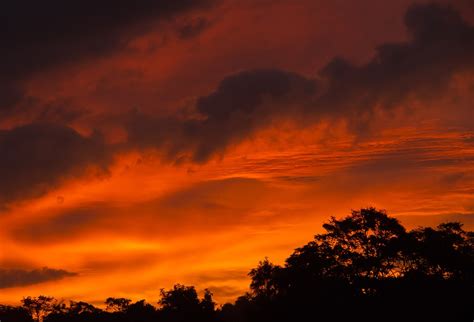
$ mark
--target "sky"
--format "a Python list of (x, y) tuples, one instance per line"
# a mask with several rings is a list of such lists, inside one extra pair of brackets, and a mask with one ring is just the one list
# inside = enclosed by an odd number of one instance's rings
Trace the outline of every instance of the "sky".
[(472, 0), (441, 0), (437, 1), (389, 0), (328, 1), (318, 0), (190, 0), (162, 1), (23, 0), (6, 3), (0, 14), (0, 70), (0, 303), (17, 304), (23, 296), (40, 294), (101, 304), (108, 296), (144, 299), (156, 304), (160, 288), (169, 288), (176, 283), (195, 285), (199, 293), (209, 287), (219, 304), (234, 300), (248, 289), (248, 271), (266, 257), (281, 265), (294, 249), (311, 240), (330, 216), (343, 217), (353, 209), (371, 206), (386, 210), (409, 228), (459, 220), (471, 231), (474, 226), (474, 7)]

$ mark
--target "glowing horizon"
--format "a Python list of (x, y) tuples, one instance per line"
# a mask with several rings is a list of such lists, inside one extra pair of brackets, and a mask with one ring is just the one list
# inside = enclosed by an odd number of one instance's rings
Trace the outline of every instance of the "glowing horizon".
[[(431, 5), (426, 1), (397, 0), (382, 4), (375, 0), (363, 0), (359, 4), (317, 1), (260, 2), (224, 0), (195, 2), (178, 1), (176, 5), (143, 5), (128, 18), (112, 10), (110, 20), (97, 19), (108, 7), (87, 2), (83, 11), (69, 12), (71, 22), (54, 11), (51, 21), (35, 30), (21, 10), (12, 4), (11, 13), (24, 26), (6, 37), (7, 52), (0, 59), (8, 86), (0, 92), (0, 239), (0, 304), (18, 304), (23, 296), (47, 295), (99, 304), (111, 295), (156, 303), (160, 289), (179, 283), (210, 289), (220, 304), (233, 300), (248, 289), (248, 271), (266, 256), (279, 265), (297, 247), (311, 240), (331, 216), (344, 217), (353, 209), (372, 206), (385, 210), (409, 228), (451, 220), (462, 221), (467, 229), (474, 228), (474, 114), (472, 109), (474, 81), (474, 14), (468, 1), (442, 1)], [(45, 267), (51, 269), (40, 278), (28, 282), (23, 274)], [(17, 280), (6, 280), (5, 270), (18, 269)], [(92, 30), (73, 27), (89, 17)], [(51, 9), (46, 5), (37, 8), (43, 15)], [(44, 36), (53, 29), (52, 41)]]

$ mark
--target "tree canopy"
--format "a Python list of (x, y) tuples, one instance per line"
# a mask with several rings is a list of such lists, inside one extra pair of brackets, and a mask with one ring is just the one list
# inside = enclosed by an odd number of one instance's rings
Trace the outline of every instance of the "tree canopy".
[(209, 290), (205, 290), (201, 299), (195, 287), (177, 284), (169, 290), (161, 289), (157, 307), (142, 300), (133, 303), (130, 299), (109, 297), (105, 302), (105, 311), (85, 302), (70, 301), (68, 305), (51, 297), (44, 296), (23, 298), (21, 307), (0, 306), (0, 321), (31, 322), (79, 322), (83, 321), (124, 322), (174, 322), (195, 321), (224, 322), (333, 321), (359, 320), (372, 321), (474, 321), (474, 233), (465, 231), (459, 222), (444, 223), (434, 228), (422, 227), (407, 231), (398, 220), (375, 208), (365, 208), (354, 211), (347, 217), (340, 219), (333, 217), (323, 225), (324, 233), (316, 235), (312, 241), (294, 251), (282, 265), (273, 264), (266, 258), (249, 272), (250, 282), (249, 292), (230, 303), (217, 307)]

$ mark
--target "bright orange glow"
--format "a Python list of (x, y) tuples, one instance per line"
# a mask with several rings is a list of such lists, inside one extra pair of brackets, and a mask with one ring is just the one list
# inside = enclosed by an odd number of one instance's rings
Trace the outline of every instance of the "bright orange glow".
[[(29, 98), (18, 103), (18, 111), (0, 118), (0, 129), (7, 130), (41, 119), (46, 106), (61, 106), (71, 113), (82, 111), (62, 123), (88, 138), (99, 130), (107, 146), (113, 146), (111, 159), (103, 172), (88, 168), (77, 176), (63, 174), (42, 196), (15, 199), (0, 209), (0, 268), (34, 269), (47, 266), (73, 272), (78, 275), (36, 284), (0, 289), (0, 303), (17, 303), (23, 296), (44, 294), (67, 299), (83, 300), (99, 305), (109, 296), (157, 301), (160, 288), (169, 288), (175, 283), (193, 284), (200, 290), (210, 288), (219, 304), (234, 300), (248, 289), (248, 270), (266, 256), (280, 264), (295, 248), (310, 240), (330, 216), (343, 216), (360, 207), (373, 206), (385, 209), (408, 226), (431, 225), (447, 220), (461, 220), (469, 230), (474, 228), (474, 134), (472, 105), (474, 80), (472, 70), (458, 72), (438, 98), (408, 96), (386, 109), (373, 106), (373, 114), (359, 135), (354, 134), (349, 116), (318, 115), (309, 117), (285, 112), (260, 124), (246, 136), (232, 141), (203, 162), (168, 160), (159, 149), (126, 146), (125, 115), (135, 110), (154, 116), (181, 116), (194, 108), (196, 99), (215, 91), (222, 78), (240, 71), (255, 68), (275, 68), (293, 71), (310, 78), (334, 56), (343, 56), (358, 64), (365, 64), (374, 54), (374, 47), (383, 42), (408, 41), (402, 17), (411, 0), (383, 2), (367, 0), (356, 6), (320, 1), (280, 1), (269, 9), (252, 1), (224, 1), (218, 6), (189, 12), (157, 24), (129, 41), (127, 47), (113, 51), (102, 57), (58, 66), (32, 75), (22, 83)], [(209, 22), (205, 30), (192, 37), (177, 37), (175, 24), (197, 16)], [(374, 10), (377, 14), (362, 15), (366, 10)], [(52, 115), (47, 121), (58, 122)]]

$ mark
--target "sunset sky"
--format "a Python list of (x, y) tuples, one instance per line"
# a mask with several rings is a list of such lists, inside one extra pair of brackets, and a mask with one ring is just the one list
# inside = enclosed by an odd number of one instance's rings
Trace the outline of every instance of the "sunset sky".
[(160, 289), (179, 283), (195, 285), (198, 291), (209, 288), (221, 304), (246, 292), (249, 282), (247, 272), (265, 257), (281, 264), (293, 249), (309, 241), (330, 216), (341, 217), (360, 207), (373, 206), (386, 210), (409, 228), (451, 220), (462, 221), (467, 229), (474, 229), (474, 3), (470, 0), (440, 0), (436, 2), (405, 0), (205, 0), (141, 1), (113, 0), (27, 1), (5, 2), (0, 15), (0, 219), (0, 303), (18, 304), (23, 296), (48, 295), (100, 304), (109, 296), (145, 299), (156, 304)]

